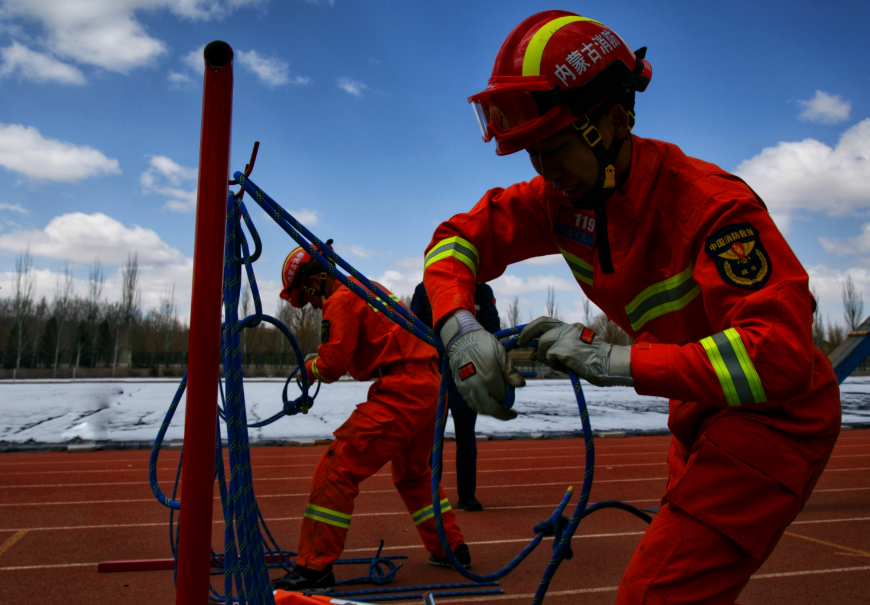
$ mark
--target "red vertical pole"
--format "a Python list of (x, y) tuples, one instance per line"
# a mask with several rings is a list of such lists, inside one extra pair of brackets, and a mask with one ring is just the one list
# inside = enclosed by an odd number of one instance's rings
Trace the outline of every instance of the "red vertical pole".
[(223, 263), (230, 148), (233, 75), (232, 67), (233, 51), (227, 43), (214, 40), (204, 50), (205, 68), (194, 253), (189, 345), (188, 377), (184, 438), (184, 457), (182, 470), (180, 527), (176, 605), (204, 605), (208, 602), (213, 502), (215, 429), (217, 414)]

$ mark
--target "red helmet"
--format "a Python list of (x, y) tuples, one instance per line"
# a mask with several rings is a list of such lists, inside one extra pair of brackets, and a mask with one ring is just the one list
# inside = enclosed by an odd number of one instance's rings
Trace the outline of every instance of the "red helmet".
[(569, 12), (553, 10), (539, 13), (525, 20), (512, 31), (500, 48), (486, 90), (468, 98), (474, 108), (485, 142), (496, 138), (496, 154), (503, 155), (513, 153), (550, 137), (590, 112), (621, 90), (633, 92), (645, 90), (651, 77), (651, 65), (644, 59), (645, 48), (632, 52), (615, 32), (598, 22)]
[[(306, 303), (301, 300), (301, 292), (305, 285), (307, 278), (318, 270), (319, 266), (309, 253), (301, 247), (297, 247), (286, 257), (282, 269), (282, 282), (283, 288), (280, 294), (281, 298), (287, 301), (296, 308), (303, 308)], [(328, 239), (325, 245), (331, 249), (332, 239)], [(325, 281), (325, 271), (321, 276)], [(315, 290), (311, 289), (311, 294), (315, 294)]]

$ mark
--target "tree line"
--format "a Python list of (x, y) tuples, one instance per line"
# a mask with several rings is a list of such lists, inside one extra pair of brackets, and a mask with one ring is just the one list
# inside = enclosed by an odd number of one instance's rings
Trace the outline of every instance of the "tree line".
[[(16, 257), (11, 287), (0, 300), (0, 343), (5, 343), (2, 360), (5, 375), (13, 377), (54, 377), (156, 375), (178, 376), (187, 366), (189, 326), (179, 318), (174, 285), (161, 294), (157, 307), (145, 311), (141, 305), (140, 272), (136, 253), (130, 253), (121, 271), (121, 290), (119, 300), (109, 301), (104, 295), (105, 276), (100, 261), (95, 261), (88, 271), (86, 292), (75, 292), (73, 272), (69, 264), (64, 265), (56, 279), (52, 298), (35, 298), (36, 282), (31, 253), (24, 251)], [(242, 363), (253, 375), (281, 374), (298, 364), (290, 344), (281, 332), (267, 323), (241, 332)], [(850, 276), (842, 284), (843, 323), (824, 318), (816, 308), (813, 320), (813, 342), (827, 355), (858, 327), (863, 319), (863, 300)], [(309, 307), (299, 310), (279, 299), (277, 316), (295, 336), (303, 355), (316, 351), (320, 341), (320, 311)], [(584, 298), (582, 322), (597, 332), (605, 341), (617, 344), (631, 344), (632, 340), (621, 328), (603, 314), (594, 313), (590, 301)], [(522, 324), (518, 296), (509, 302), (505, 321), (511, 327)], [(559, 319), (560, 313), (553, 287), (548, 287), (545, 314)], [(245, 284), (240, 301), (240, 317), (255, 313), (250, 293)]]

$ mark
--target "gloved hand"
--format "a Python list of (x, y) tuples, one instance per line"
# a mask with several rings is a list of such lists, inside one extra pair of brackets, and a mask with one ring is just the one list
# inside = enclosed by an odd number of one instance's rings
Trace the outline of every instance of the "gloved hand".
[(525, 381), (513, 365), (503, 345), (480, 325), (469, 311), (461, 311), (447, 320), (441, 330), (440, 334), (450, 360), (451, 372), (458, 391), (473, 410), (503, 420), (509, 420), (518, 416), (515, 411), (501, 408), (507, 397), (507, 386), (520, 387), (525, 385)]
[(304, 361), (307, 362), (318, 357), (318, 353), (310, 353), (305, 357)]
[(548, 317), (540, 317), (523, 328), (518, 340), (518, 347), (526, 347), (531, 340), (538, 339), (538, 346), (530, 359), (539, 361), (559, 371), (567, 373), (569, 369), (592, 384), (598, 386), (634, 386), (634, 381), (630, 373), (630, 346), (612, 345), (605, 342), (592, 331), (580, 323), (570, 324)]

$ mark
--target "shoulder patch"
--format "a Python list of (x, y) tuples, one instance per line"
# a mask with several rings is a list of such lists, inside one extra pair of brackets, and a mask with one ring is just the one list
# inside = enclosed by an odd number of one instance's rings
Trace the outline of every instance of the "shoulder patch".
[(322, 320), (321, 325), (321, 330), (320, 334), (321, 344), (327, 343), (329, 339), (329, 332), (330, 324), (329, 320)]
[(762, 244), (759, 232), (749, 223), (742, 223), (727, 226), (705, 239), (705, 250), (715, 264), (722, 278), (727, 284), (746, 289), (757, 290), (764, 286), (769, 279), (772, 269), (771, 261)]

